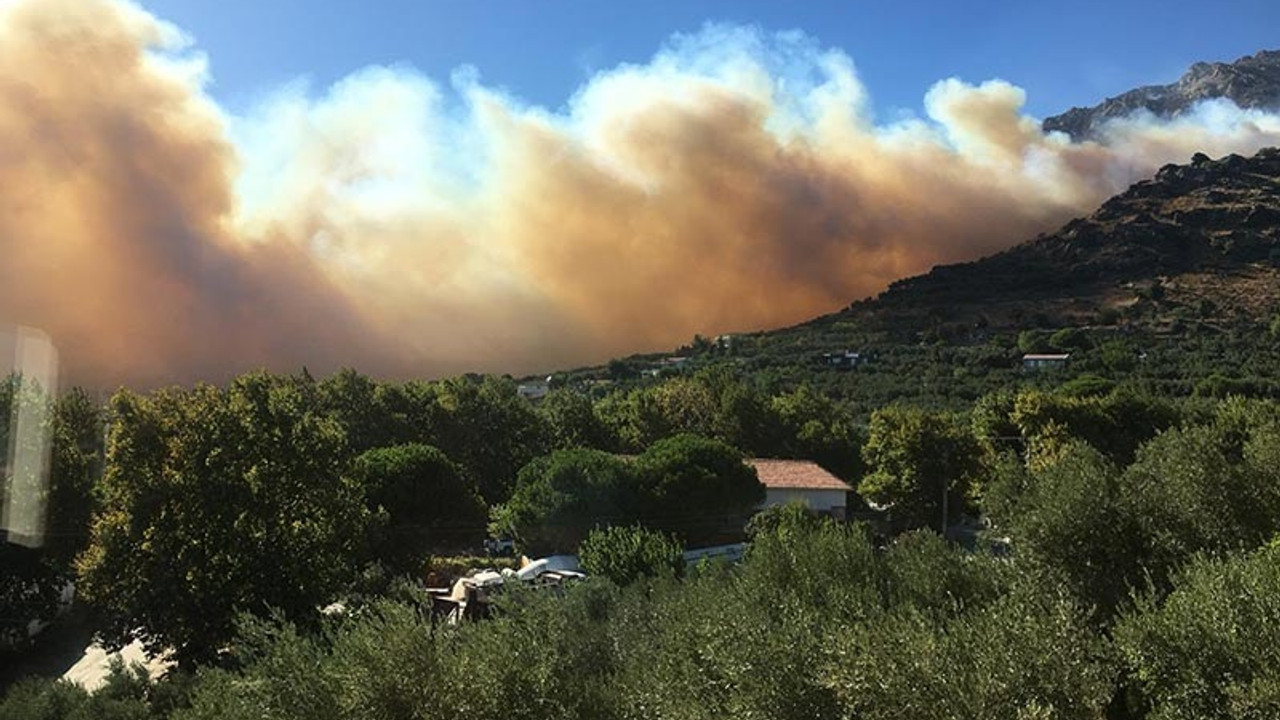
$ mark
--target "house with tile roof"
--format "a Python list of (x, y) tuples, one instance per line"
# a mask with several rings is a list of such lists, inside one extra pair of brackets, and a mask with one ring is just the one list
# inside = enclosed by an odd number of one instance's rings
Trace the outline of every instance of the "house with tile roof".
[(781, 506), (796, 500), (815, 512), (829, 515), (840, 520), (846, 519), (849, 494), (853, 492), (853, 488), (812, 461), (773, 459), (747, 459), (748, 463), (756, 469), (759, 480), (766, 488), (766, 498), (762, 507)]

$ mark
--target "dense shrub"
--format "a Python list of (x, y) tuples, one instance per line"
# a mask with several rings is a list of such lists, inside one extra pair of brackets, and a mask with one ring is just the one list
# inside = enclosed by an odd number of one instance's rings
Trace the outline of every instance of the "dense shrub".
[(1251, 720), (1280, 716), (1280, 623), (1280, 549), (1274, 546), (1222, 561), (1200, 557), (1174, 577), (1172, 593), (1162, 601), (1150, 594), (1116, 628), (1117, 643), (1139, 694), (1139, 706), (1154, 720), (1179, 718)]
[(606, 578), (619, 585), (626, 585), (645, 577), (680, 575), (684, 567), (682, 546), (673, 538), (660, 532), (650, 531), (638, 526), (615, 526), (607, 529), (592, 531), (583, 542), (578, 553), (583, 570), (591, 575)]

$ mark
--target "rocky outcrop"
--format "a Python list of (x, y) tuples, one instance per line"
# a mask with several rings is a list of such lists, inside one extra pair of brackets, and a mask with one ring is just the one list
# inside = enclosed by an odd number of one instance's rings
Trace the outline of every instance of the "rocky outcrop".
[(935, 268), (930, 273), (896, 282), (871, 305), (878, 311), (930, 307), (987, 307), (994, 303), (1038, 303), (1057, 298), (1090, 299), (1122, 285), (1187, 273), (1228, 272), (1257, 263), (1280, 264), (1280, 149), (1270, 148), (1250, 158), (1234, 155), (1215, 160), (1198, 153), (1188, 165), (1166, 165), (1152, 179), (1140, 182), (1107, 201), (1092, 216), (1071, 221), (1058, 230), (979, 261)]
[(1043, 123), (1044, 131), (1062, 131), (1077, 140), (1092, 137), (1101, 125), (1109, 120), (1130, 115), (1135, 111), (1146, 110), (1159, 117), (1170, 118), (1184, 113), (1203, 100), (1221, 98), (1230, 100), (1242, 108), (1280, 109), (1280, 51), (1263, 51), (1230, 63), (1197, 63), (1174, 84), (1142, 87), (1111, 98), (1091, 108), (1074, 108), (1062, 114), (1046, 119)]

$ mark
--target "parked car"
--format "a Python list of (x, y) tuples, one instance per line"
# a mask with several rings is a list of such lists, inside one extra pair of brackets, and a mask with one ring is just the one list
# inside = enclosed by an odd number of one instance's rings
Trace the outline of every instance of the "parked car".
[(513, 539), (507, 538), (499, 539), (489, 538), (484, 541), (484, 546), (487, 553), (491, 556), (498, 556), (507, 557), (514, 556), (515, 552), (515, 544)]

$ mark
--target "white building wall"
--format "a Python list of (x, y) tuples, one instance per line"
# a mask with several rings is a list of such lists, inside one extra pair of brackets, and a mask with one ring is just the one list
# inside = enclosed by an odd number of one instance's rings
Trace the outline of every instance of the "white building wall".
[(821, 489), (817, 490), (795, 489), (771, 489), (766, 489), (766, 498), (763, 506), (768, 507), (787, 504), (794, 501), (798, 501), (804, 504), (812, 510), (820, 512), (829, 512), (836, 508), (845, 508), (847, 503), (847, 492), (840, 490)]

